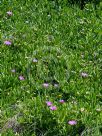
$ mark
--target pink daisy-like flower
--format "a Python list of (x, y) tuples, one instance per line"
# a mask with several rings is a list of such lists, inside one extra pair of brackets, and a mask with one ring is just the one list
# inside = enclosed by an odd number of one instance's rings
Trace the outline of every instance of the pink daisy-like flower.
[(35, 57), (33, 60), (34, 63), (38, 62), (38, 61)]
[(63, 100), (59, 100), (59, 102), (63, 104), (65, 101)]
[(48, 101), (46, 101), (47, 106), (52, 106), (52, 102)]
[(4, 44), (6, 45), (10, 45), (13, 44), (9, 41), (5, 41)]
[(57, 107), (56, 106), (52, 106), (51, 105), (50, 110), (54, 110), (52, 111), (57, 110)]
[(68, 124), (71, 125), (76, 125), (77, 123), (77, 121), (73, 120), (68, 121)]
[(44, 83), (43, 85), (44, 87), (48, 87), (50, 85), (48, 83)]
[(84, 72), (82, 72), (81, 75), (83, 77), (88, 77), (88, 74)]
[(20, 77), (19, 75), (19, 80), (24, 80), (25, 78), (21, 75)]
[(8, 14), (6, 15), (12, 16), (13, 13), (10, 11), (5, 12)]

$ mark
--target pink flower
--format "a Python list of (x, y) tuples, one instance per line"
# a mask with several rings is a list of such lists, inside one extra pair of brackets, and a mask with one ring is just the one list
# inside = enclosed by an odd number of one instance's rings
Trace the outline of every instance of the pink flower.
[(20, 77), (19, 75), (19, 80), (24, 80), (25, 78), (21, 75)]
[(10, 45), (13, 44), (9, 41), (5, 41), (4, 44), (6, 45)]
[(84, 72), (82, 72), (81, 75), (83, 77), (88, 77), (88, 74)]
[(52, 106), (51, 105), (50, 110), (57, 110), (57, 107), (56, 106)]
[(67, 122), (69, 123), (67, 124), (72, 125), (76, 125), (77, 123), (77, 121), (73, 120)]
[(38, 61), (35, 57), (33, 60), (34, 63), (38, 62)]
[(48, 83), (44, 83), (43, 85), (44, 87), (48, 87), (50, 85)]
[(52, 106), (52, 102), (48, 101), (46, 101), (47, 106)]
[(65, 101), (63, 100), (59, 100), (59, 102), (63, 104)]
[(8, 14), (6, 15), (12, 16), (12, 12), (10, 11), (6, 12)]

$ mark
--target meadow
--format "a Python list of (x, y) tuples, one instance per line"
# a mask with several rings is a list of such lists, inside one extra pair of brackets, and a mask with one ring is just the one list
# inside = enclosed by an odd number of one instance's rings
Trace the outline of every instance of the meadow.
[(69, 5), (61, 4), (57, 5), (55, 1), (47, 0), (10, 0), (0, 0), (0, 28), (1, 26), (0, 35), (0, 81), (1, 99), (0, 122), (1, 126), (0, 130), (1, 136), (102, 136), (102, 1), (95, 11), (93, 4), (87, 3), (82, 11), (77, 5)]

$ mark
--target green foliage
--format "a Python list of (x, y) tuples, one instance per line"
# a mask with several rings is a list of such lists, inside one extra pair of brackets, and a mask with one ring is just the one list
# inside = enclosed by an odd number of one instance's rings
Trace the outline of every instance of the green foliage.
[[(101, 7), (98, 7), (95, 11), (92, 5), (88, 3), (83, 11), (75, 5), (72, 9), (69, 5), (66, 0), (53, 1), (51, 0), (28, 0), (24, 1), (18, 0), (0, 0), (0, 17), (1, 29), (0, 33), (1, 39), (0, 58), (0, 71), (1, 103), (1, 134), (4, 136), (12, 136), (16, 135), (25, 136), (78, 136), (82, 134), (84, 130), (92, 128), (98, 128), (101, 126), (102, 118), (101, 110), (102, 98), (101, 90), (102, 65), (102, 31), (102, 16)], [(55, 110), (51, 110), (49, 106), (47, 106), (46, 101), (50, 101), (58, 108)], [(78, 123), (72, 126), (67, 122), (74, 119)], [(4, 42), (9, 40), (12, 44), (6, 46)], [(12, 11), (13, 15), (8, 15), (6, 11)], [(97, 129), (97, 133), (101, 134), (101, 129)], [(24, 80), (20, 80), (20, 76), (23, 76)], [(64, 100), (64, 103), (60, 103), (59, 100)]]

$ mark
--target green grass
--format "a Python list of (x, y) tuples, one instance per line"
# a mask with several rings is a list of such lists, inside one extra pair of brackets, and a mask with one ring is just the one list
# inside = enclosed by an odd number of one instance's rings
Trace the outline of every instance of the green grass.
[[(91, 4), (87, 4), (82, 12), (76, 5), (74, 7), (62, 5), (57, 6), (54, 1), (42, 0), (38, 1), (36, 0), (32, 1), (8, 0), (0, 0), (0, 7), (1, 29), (0, 33), (1, 39), (0, 44), (0, 71), (1, 103), (1, 136), (12, 136), (16, 135), (25, 136), (80, 136), (84, 132), (83, 136), (93, 135), (98, 136), (102, 135), (102, 118), (102, 88), (101, 84), (102, 80), (102, 18), (102, 2), (95, 12), (95, 10)], [(51, 101), (58, 109), (52, 112), (46, 104), (46, 101)], [(77, 124), (73, 126), (68, 124), (68, 120), (76, 120)], [(11, 40), (12, 45), (8, 46), (3, 43), (7, 40)], [(85, 132), (83, 131), (92, 129), (96, 128), (95, 133)], [(13, 12), (13, 16), (8, 16), (6, 12), (10, 10)], [(81, 77), (82, 72), (88, 73), (88, 77)], [(66, 101), (63, 104), (59, 103), (60, 98)], [(24, 76), (25, 80), (19, 80), (20, 75)], [(45, 82), (49, 83), (48, 87), (42, 86)], [(39, 62), (32, 62), (35, 57)], [(17, 70), (13, 73), (11, 70), (13, 69)], [(58, 87), (53, 86), (57, 82)]]

